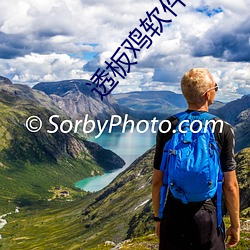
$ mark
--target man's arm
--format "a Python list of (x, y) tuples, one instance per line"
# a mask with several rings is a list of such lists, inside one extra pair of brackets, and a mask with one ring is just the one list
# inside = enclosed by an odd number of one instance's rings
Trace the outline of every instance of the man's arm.
[(223, 190), (226, 206), (230, 217), (231, 225), (227, 230), (226, 233), (226, 239), (230, 239), (226, 245), (227, 249), (231, 247), (236, 246), (240, 239), (240, 226), (239, 213), (240, 209), (239, 200), (239, 188), (236, 176), (236, 171), (234, 170), (235, 171), (224, 172), (224, 177)]
[[(158, 217), (158, 215), (160, 204), (160, 191), (162, 184), (163, 175), (162, 171), (155, 169), (154, 170), (152, 180), (152, 197), (154, 212), (154, 216), (157, 217)], [(156, 222), (155, 229), (156, 233), (159, 239), (160, 233), (160, 222)]]

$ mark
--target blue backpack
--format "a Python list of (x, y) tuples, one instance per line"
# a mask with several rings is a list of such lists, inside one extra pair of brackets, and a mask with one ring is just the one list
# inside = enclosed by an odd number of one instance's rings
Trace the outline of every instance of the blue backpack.
[(221, 209), (222, 189), (222, 183), (223, 175), (221, 170), (219, 150), (214, 135), (210, 126), (207, 122), (216, 117), (208, 112), (202, 113), (195, 111), (190, 113), (184, 112), (175, 115), (179, 120), (179, 121), (171, 139), (165, 144), (160, 170), (163, 172), (163, 184), (160, 191), (160, 202), (159, 217), (162, 219), (166, 196), (168, 189), (169, 189), (175, 198), (179, 199), (185, 204), (192, 202), (200, 202), (214, 197), (217, 191), (217, 214), (218, 226), (221, 227), (222, 217)]

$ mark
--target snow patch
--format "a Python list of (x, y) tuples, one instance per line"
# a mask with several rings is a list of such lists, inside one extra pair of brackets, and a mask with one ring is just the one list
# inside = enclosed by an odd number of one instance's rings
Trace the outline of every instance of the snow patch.
[(145, 204), (149, 202), (150, 199), (148, 199), (142, 203), (135, 208), (134, 210), (136, 210), (140, 207), (145, 205)]

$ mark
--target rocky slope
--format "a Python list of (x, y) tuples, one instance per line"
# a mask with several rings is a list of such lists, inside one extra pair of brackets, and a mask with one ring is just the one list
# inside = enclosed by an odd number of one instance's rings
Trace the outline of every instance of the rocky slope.
[(96, 92), (91, 92), (88, 86), (85, 84), (90, 82), (86, 80), (74, 79), (76, 80), (68, 80), (56, 82), (45, 82), (39, 83), (32, 88), (34, 89), (42, 91), (51, 97), (56, 104), (60, 108), (66, 112), (68, 116), (74, 119), (83, 119), (86, 114), (88, 114), (90, 119), (103, 121), (110, 118), (113, 114), (121, 115), (123, 114), (120, 109), (119, 105), (113, 97), (109, 94), (102, 102), (99, 96)]
[(250, 108), (250, 93), (249, 95), (245, 95), (241, 98), (230, 102), (215, 111), (214, 113), (234, 126), (238, 123), (237, 119), (241, 112), (242, 112)]
[(237, 152), (242, 149), (248, 147), (250, 147), (250, 108), (248, 108), (240, 113), (237, 118), (236, 120), (237, 124), (236, 123), (235, 130), (236, 142), (235, 151)]
[[(152, 214), (151, 186), (153, 159), (154, 149), (151, 149), (135, 161), (126, 171), (121, 174), (108, 186), (103, 190), (99, 192), (99, 194), (92, 203), (85, 207), (83, 211), (83, 222), (86, 228), (95, 231), (98, 227), (100, 232), (96, 235), (91, 236), (92, 240), (87, 243), (86, 246), (92, 245), (92, 241), (100, 243), (101, 239), (111, 240), (115, 242), (121, 241), (121, 238), (125, 239), (129, 239), (133, 237), (137, 237), (153, 231)], [(241, 211), (249, 208), (250, 192), (249, 188), (250, 184), (249, 182), (250, 154), (250, 148), (240, 151), (236, 156), (238, 167), (238, 171), (241, 194)], [(90, 234), (90, 232), (86, 232), (86, 234)]]
[(0, 76), (0, 85), (3, 84), (13, 84), (9, 79), (4, 77)]
[(241, 98), (228, 103), (222, 107), (214, 110), (212, 108), (211, 113), (212, 113), (223, 119), (228, 122), (234, 127), (236, 143), (235, 149), (235, 153), (242, 149), (250, 146), (250, 115), (249, 117), (250, 109), (250, 95), (246, 95)]

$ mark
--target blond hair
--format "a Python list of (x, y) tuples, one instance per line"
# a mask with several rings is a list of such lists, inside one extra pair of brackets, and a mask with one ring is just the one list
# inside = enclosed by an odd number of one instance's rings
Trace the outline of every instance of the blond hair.
[(188, 103), (192, 104), (196, 104), (202, 102), (201, 97), (206, 93), (207, 89), (211, 88), (213, 84), (213, 80), (211, 75), (207, 69), (205, 68), (193, 68), (184, 74), (181, 81), (181, 86), (182, 92), (184, 96)]

